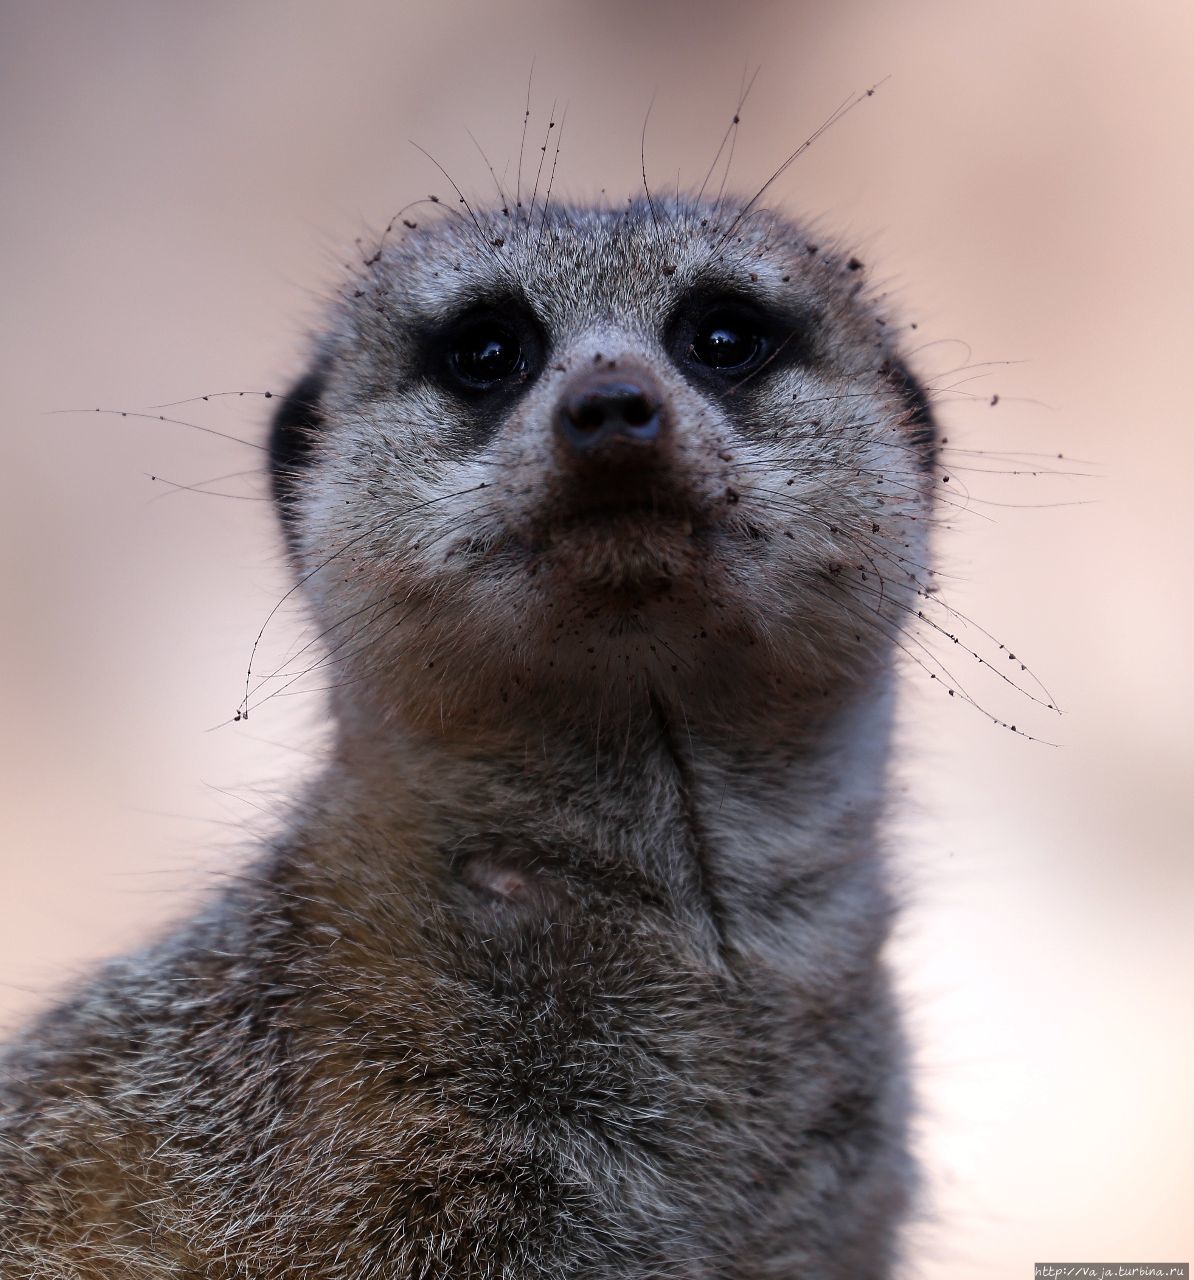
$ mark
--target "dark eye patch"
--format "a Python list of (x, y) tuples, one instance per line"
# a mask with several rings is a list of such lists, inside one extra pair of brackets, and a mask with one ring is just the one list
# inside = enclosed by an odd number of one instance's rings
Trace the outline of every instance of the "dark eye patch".
[(489, 390), (522, 373), (526, 366), (526, 356), (518, 334), (501, 322), (490, 319), (483, 319), (449, 341), (448, 362), (452, 376), (470, 390)]
[(272, 491), (290, 549), (295, 550), (295, 517), (294, 508), (297, 478), (310, 462), (315, 443), (323, 428), (324, 422), (321, 403), (326, 383), (326, 368), (318, 363), (285, 397), (273, 417), (268, 443), (268, 453)]
[(937, 428), (928, 397), (923, 387), (902, 361), (893, 358), (884, 365), (880, 372), (904, 403), (906, 411), (905, 426), (910, 444), (919, 451), (922, 466), (926, 471), (935, 464), (938, 449)]
[(425, 335), (426, 370), (448, 392), (475, 405), (500, 404), (516, 397), (542, 370), (548, 349), (547, 337), (537, 318), (522, 299), (494, 299), (473, 307)]
[(665, 341), (674, 361), (683, 372), (703, 385), (730, 390), (742, 380), (769, 367), (783, 368), (793, 364), (811, 363), (814, 353), (814, 317), (805, 313), (784, 313), (762, 305), (755, 299), (735, 294), (697, 291), (680, 302), (665, 329)]
[(689, 356), (707, 368), (724, 373), (744, 372), (758, 364), (766, 353), (768, 344), (766, 331), (752, 318), (715, 310), (697, 323), (688, 350)]

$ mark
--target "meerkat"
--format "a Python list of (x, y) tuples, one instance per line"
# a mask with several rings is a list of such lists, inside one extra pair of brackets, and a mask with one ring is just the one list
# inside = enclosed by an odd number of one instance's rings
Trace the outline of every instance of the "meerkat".
[(0, 1128), (0, 1273), (6, 1278), (183, 1278), (726, 1280), (888, 1277), (914, 1189), (905, 1053), (883, 954), (893, 903), (878, 836), (892, 719), (894, 658), (928, 552), (936, 443), (932, 411), (856, 261), (776, 213), (723, 200), (642, 198), (624, 205), (446, 210), (391, 237), (345, 284), (311, 353), (309, 370), (275, 414), (270, 445), (272, 484), (295, 580), (322, 635), (335, 735), (324, 770), (295, 807), (287, 833), (178, 933), (104, 969), (26, 1032), (4, 1059)]

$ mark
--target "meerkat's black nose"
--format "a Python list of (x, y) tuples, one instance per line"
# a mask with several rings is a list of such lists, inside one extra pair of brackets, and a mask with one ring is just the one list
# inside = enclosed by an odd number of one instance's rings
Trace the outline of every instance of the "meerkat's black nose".
[(555, 424), (558, 439), (571, 453), (580, 456), (632, 455), (657, 444), (663, 430), (662, 398), (650, 381), (637, 375), (612, 377), (607, 373), (585, 379), (564, 393), (557, 410)]

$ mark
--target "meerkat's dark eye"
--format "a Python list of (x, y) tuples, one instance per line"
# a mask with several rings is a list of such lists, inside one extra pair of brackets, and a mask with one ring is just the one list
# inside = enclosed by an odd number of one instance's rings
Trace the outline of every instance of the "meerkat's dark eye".
[(496, 320), (481, 320), (469, 326), (453, 337), (448, 349), (448, 367), (453, 376), (468, 389), (487, 390), (522, 373), (526, 368), (526, 360), (520, 338), (510, 329)]
[(693, 332), (689, 349), (693, 358), (708, 368), (723, 372), (744, 371), (758, 362), (765, 352), (766, 338), (760, 327), (747, 316), (730, 311), (715, 311), (702, 319)]

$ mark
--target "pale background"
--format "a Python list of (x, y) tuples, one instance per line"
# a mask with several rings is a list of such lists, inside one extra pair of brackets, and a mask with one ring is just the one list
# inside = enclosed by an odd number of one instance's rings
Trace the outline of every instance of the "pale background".
[[(646, 157), (656, 184), (699, 183), (733, 107), (744, 67), (762, 66), (734, 158), (737, 185), (754, 186), (850, 92), (891, 78), (785, 175), (776, 198), (842, 232), (895, 290), (923, 371), (945, 386), (970, 362), (998, 361), (942, 408), (950, 438), (976, 450), (1064, 452), (1084, 476), (969, 476), (972, 493), (1010, 506), (975, 505), (940, 541), (952, 601), (1031, 661), (1068, 713), (1055, 722), (1004, 686), (982, 685), (984, 705), (1060, 747), (1015, 738), (910, 671), (906, 761), (891, 837), (910, 904), (897, 952), (919, 1058), (929, 1202), (914, 1241), (915, 1274), (932, 1280), (1028, 1277), (1033, 1260), (1188, 1260), (1194, 1252), (1194, 897), (1191, 861), (1190, 478), (1194, 471), (1190, 314), (1194, 288), (1194, 8), (1188, 1), (936, 3), (314, 3), (307, 0), (9, 4), (0, 12), (0, 313), (4, 636), (0, 840), (0, 1016), (10, 1024), (90, 961), (141, 939), (237, 857), (317, 748), (318, 700), (277, 698), (244, 726), (207, 731), (235, 710), (251, 640), (286, 580), (267, 504), (169, 491), (151, 474), (189, 485), (259, 465), (260, 454), (194, 431), (131, 419), (47, 415), (84, 406), (140, 407), (211, 391), (281, 388), (298, 372), (302, 338), (355, 235), (445, 182), (409, 140), (425, 145), (474, 193), (490, 187), (468, 129), (502, 168), (514, 157), (532, 59), (537, 127), (555, 100), (568, 109), (557, 188), (627, 194), (638, 185), (640, 125), (654, 94)], [(268, 405), (248, 400), (176, 411), (194, 421), (260, 438)], [(211, 486), (244, 496), (263, 492), (251, 475)], [(301, 623), (288, 614), (272, 641), (284, 648)]]

